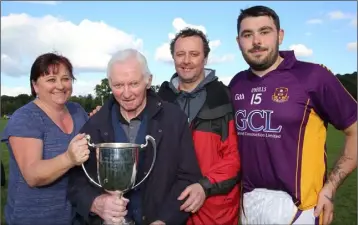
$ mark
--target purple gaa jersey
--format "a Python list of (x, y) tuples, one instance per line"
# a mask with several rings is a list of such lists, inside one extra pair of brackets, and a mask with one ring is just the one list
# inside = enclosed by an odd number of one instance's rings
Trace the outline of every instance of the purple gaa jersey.
[(277, 69), (260, 78), (248, 70), (238, 73), (231, 81), (229, 85), (235, 112), (235, 118), (241, 161), (243, 193), (258, 188), (262, 188), (285, 191), (291, 195), (296, 205), (302, 210), (311, 208), (316, 205), (319, 192), (323, 186), (326, 176), (326, 156), (325, 147), (327, 127), (328, 122), (337, 129), (344, 130), (357, 121), (357, 103), (344, 88), (336, 77), (325, 67), (321, 65), (299, 61), (295, 57), (293, 51), (280, 51), (280, 54), (284, 59)]

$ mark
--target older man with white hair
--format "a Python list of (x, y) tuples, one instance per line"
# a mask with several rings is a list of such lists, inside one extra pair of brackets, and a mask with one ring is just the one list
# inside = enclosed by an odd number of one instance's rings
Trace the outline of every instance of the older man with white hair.
[[(136, 189), (129, 192), (122, 198), (101, 188), (92, 185), (80, 167), (74, 168), (70, 171), (68, 197), (74, 207), (74, 219), (73, 224), (99, 224), (103, 221), (107, 224), (123, 224), (124, 217), (135, 222), (135, 224), (146, 224), (157, 225), (162, 224), (173, 225), (185, 223), (190, 214), (179, 209), (183, 201), (178, 200), (178, 196), (187, 186), (196, 182), (202, 177), (196, 157), (186, 116), (176, 105), (162, 101), (151, 89), (152, 75), (149, 70), (145, 57), (133, 48), (116, 52), (108, 64), (107, 74), (112, 94), (110, 98), (96, 114), (90, 118), (81, 130), (81, 133), (90, 134), (92, 143), (107, 143), (114, 142), (144, 144), (146, 135), (150, 135), (155, 139), (157, 146), (157, 155), (155, 165), (147, 180)], [(149, 144), (145, 151), (140, 151), (137, 180), (141, 180), (149, 170), (153, 157), (153, 148)], [(97, 165), (95, 150), (93, 149), (85, 166), (92, 177), (96, 177)]]

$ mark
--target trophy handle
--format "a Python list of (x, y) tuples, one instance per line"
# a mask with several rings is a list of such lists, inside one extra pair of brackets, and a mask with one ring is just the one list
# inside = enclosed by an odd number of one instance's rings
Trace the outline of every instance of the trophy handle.
[(85, 136), (86, 141), (87, 139), (87, 144), (91, 147), (95, 148), (95, 144), (91, 143), (90, 142), (91, 137), (89, 136), (91, 135), (87, 134)]
[(143, 182), (148, 177), (152, 170), (154, 166), (156, 159), (157, 150), (156, 145), (155, 139), (151, 136), (150, 135), (146, 135), (145, 140), (146, 138), (146, 142), (145, 144), (141, 144), (140, 147), (140, 148), (144, 148), (147, 147), (148, 143), (148, 139), (150, 141), (152, 145), (154, 150), (153, 159), (151, 166), (149, 170), (142, 180), (139, 182), (133, 187), (131, 188), (133, 189), (135, 188)]
[[(101, 188), (102, 188), (102, 186), (96, 182), (90, 177), (85, 168), (84, 163), (81, 164), (83, 165), (81, 165), (84, 172), (90, 181), (97, 186)], [(86, 134), (88, 135), (85, 135), (85, 137), (87, 140), (88, 145), (95, 148), (95, 144), (91, 143), (90, 142), (90, 135)]]

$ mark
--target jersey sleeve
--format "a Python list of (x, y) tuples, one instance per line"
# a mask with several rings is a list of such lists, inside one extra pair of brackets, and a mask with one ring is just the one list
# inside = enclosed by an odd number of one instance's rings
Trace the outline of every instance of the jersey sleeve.
[(357, 121), (357, 102), (344, 87), (338, 79), (329, 69), (322, 65), (317, 66), (315, 69), (309, 82), (314, 85), (309, 91), (309, 92), (314, 108), (323, 120), (333, 125), (336, 129), (340, 130), (344, 130)]
[(43, 127), (43, 122), (40, 116), (30, 111), (30, 110), (21, 109), (14, 113), (13, 115), (9, 121), (2, 135), (1, 140), (7, 142), (10, 136), (11, 137), (12, 136), (30, 138), (43, 139), (44, 134)]

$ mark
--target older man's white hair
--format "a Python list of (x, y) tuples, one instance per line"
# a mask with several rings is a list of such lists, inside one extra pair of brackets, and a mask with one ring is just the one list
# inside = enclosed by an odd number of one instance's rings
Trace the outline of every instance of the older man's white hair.
[(110, 60), (107, 66), (107, 77), (109, 82), (111, 82), (110, 76), (111, 70), (113, 65), (117, 63), (122, 63), (130, 59), (136, 59), (139, 64), (141, 65), (141, 69), (147, 83), (149, 81), (149, 77), (152, 75), (149, 69), (147, 61), (144, 55), (139, 52), (138, 50), (129, 48), (130, 49), (127, 49), (121, 50), (115, 53)]

